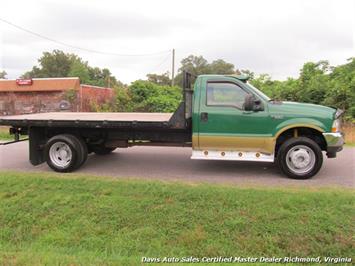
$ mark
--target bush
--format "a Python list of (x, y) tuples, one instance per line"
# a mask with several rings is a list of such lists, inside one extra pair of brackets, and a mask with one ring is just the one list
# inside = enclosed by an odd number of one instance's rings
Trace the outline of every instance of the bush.
[(127, 88), (122, 87), (119, 87), (115, 88), (115, 111), (120, 112), (128, 112), (132, 111), (132, 102), (131, 97)]
[(289, 78), (285, 81), (272, 80), (270, 76), (266, 74), (259, 75), (251, 80), (251, 83), (269, 96), (274, 99), (304, 102), (325, 105), (338, 108), (345, 110), (345, 117), (355, 117), (354, 108), (353, 106), (355, 101), (355, 58), (350, 58), (346, 64), (340, 65), (332, 68), (327, 61), (320, 61), (316, 63), (311, 62), (305, 63), (300, 71), (300, 75), (298, 79)]
[(352, 118), (355, 118), (355, 106), (354, 106), (350, 108), (350, 113)]
[(182, 98), (182, 93), (179, 87), (164, 86), (158, 85), (148, 81), (139, 80), (132, 83), (132, 85), (128, 87), (128, 91), (127, 92), (131, 101), (130, 109), (133, 111), (150, 112), (172, 112), (176, 110)]

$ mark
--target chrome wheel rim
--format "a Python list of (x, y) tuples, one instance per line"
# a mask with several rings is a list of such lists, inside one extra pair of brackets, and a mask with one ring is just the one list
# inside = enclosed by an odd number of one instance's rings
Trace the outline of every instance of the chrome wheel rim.
[(70, 163), (72, 159), (72, 152), (68, 144), (67, 144), (63, 142), (55, 142), (51, 147), (49, 151), (49, 156), (51, 161), (56, 167), (61, 168), (66, 168)]
[(286, 163), (291, 172), (292, 172), (298, 175), (303, 175), (308, 173), (314, 168), (316, 160), (316, 158), (315, 154), (313, 150), (307, 146), (303, 145), (298, 145), (293, 147), (287, 152), (286, 159)]

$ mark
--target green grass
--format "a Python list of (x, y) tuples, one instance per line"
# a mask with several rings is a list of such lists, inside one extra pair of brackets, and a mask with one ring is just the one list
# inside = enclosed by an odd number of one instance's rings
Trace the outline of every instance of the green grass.
[(345, 146), (354, 147), (355, 147), (355, 143), (346, 143)]
[(218, 185), (169, 183), (138, 180), (115, 180), (111, 178), (101, 178), (71, 174), (0, 172), (0, 265), (140, 265), (141, 257), (190, 256), (202, 257), (207, 256), (335, 256), (349, 257), (353, 256), (354, 214), (354, 201), (353, 190), (327, 189), (323, 190), (246, 188), (238, 188)]
[(13, 140), (14, 138), (14, 136), (9, 134), (9, 133), (4, 131), (0, 131), (0, 140)]
[[(7, 127), (0, 127), (0, 142), (5, 141), (10, 141), (14, 140), (14, 135), (10, 135), (9, 130), (9, 128)], [(27, 138), (27, 136), (20, 136), (20, 140), (21, 139)]]

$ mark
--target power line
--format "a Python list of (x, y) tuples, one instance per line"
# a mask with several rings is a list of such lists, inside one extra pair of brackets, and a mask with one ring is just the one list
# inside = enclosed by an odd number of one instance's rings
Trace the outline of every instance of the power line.
[(152, 67), (152, 71), (148, 72), (150, 73), (147, 74), (155, 72), (158, 68), (164, 64), (170, 57), (172, 55), (168, 54), (169, 55), (162, 60), (164, 61), (162, 61), (157, 65), (153, 68)]
[(139, 54), (123, 54), (108, 52), (90, 49), (80, 47), (65, 43), (66, 42), (59, 41), (43, 35), (22, 27), (4, 19), (0, 18), (0, 21), (18, 29), (25, 32), (40, 38), (68, 47), (75, 49), (93, 53), (101, 54), (105, 55), (122, 56), (135, 56), (139, 57), (148, 56), (160, 55), (161, 54), (169, 53), (172, 51), (168, 50), (153, 53)]

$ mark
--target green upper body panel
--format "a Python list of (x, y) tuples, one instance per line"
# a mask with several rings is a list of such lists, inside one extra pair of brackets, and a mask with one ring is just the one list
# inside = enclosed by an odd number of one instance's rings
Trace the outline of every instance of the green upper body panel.
[[(294, 126), (307, 125), (314, 128), (318, 128), (325, 132), (330, 132), (336, 111), (335, 109), (319, 105), (291, 102), (278, 102), (270, 100), (267, 96), (251, 85), (247, 83), (245, 77), (217, 75), (202, 75), (197, 78), (194, 86), (193, 105), (193, 134), (208, 135), (259, 137), (270, 137), (274, 136), (283, 129)], [(247, 94), (251, 94), (262, 103), (263, 110), (259, 111), (245, 111), (241, 105), (240, 100), (236, 97), (238, 102), (235, 106), (232, 104), (222, 105), (210, 105), (208, 95), (217, 83), (218, 89), (224, 86), (233, 86), (242, 91), (242, 95)], [(203, 121), (202, 116), (208, 113), (208, 121)], [(226, 101), (222, 92), (219, 98)], [(226, 93), (225, 97), (229, 96)]]
[[(270, 117), (277, 117), (273, 119), (279, 121), (272, 124), (275, 126), (274, 133), (278, 132), (282, 128), (289, 125), (296, 124), (307, 124), (319, 127), (325, 132), (330, 132), (336, 110), (332, 108), (324, 106), (312, 104), (305, 103), (289, 102), (284, 102), (278, 103), (268, 102), (268, 108)], [(283, 118), (277, 119), (279, 115)]]

